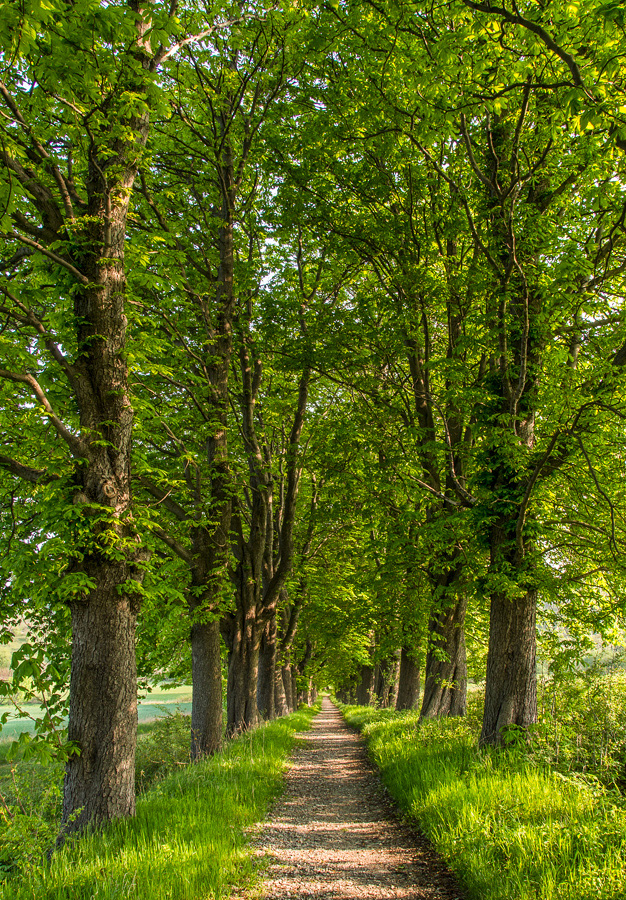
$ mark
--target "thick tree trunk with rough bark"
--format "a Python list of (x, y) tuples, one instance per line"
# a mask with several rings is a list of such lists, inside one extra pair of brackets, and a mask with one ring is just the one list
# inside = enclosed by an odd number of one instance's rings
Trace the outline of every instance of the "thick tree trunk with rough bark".
[(219, 620), (206, 623), (198, 622), (192, 624), (191, 633), (192, 668), (191, 756), (193, 760), (220, 750), (222, 742), (223, 712), (222, 697), (221, 642)]
[[(501, 592), (494, 592), (491, 597), (489, 646), (488, 650), (484, 714), (480, 744), (503, 744), (507, 727), (514, 726), (525, 728), (537, 721), (536, 630), (537, 588), (530, 588), (518, 596), (510, 597)], [(507, 533), (510, 529), (510, 522), (499, 522), (491, 530), (491, 560), (494, 567), (504, 564), (509, 575), (516, 574), (520, 586), (532, 582), (531, 573), (527, 572), (528, 557), (523, 567)]]
[(467, 668), (464, 629), (465, 614), (467, 607), (467, 598), (463, 593), (454, 604), (442, 609), (437, 607), (432, 613), (429, 624), (429, 647), (427, 652), (424, 691), (420, 717), (425, 718), (465, 715), (467, 702)]
[(370, 665), (364, 665), (360, 667), (359, 682), (356, 691), (356, 701), (358, 705), (370, 705), (372, 698), (374, 687), (374, 667)]
[(487, 681), (490, 689), (486, 691), (484, 717), (480, 740), (481, 744), (502, 744), (507, 726), (517, 726), (525, 728), (537, 721), (536, 639), (535, 631), (537, 592), (532, 591), (519, 598), (510, 599), (501, 594), (492, 595), (491, 602), (490, 633), (487, 666)]
[(275, 699), (277, 649), (276, 617), (272, 615), (265, 628), (261, 641), (259, 656), (257, 702), (260, 715), (267, 720), (273, 719), (277, 715)]
[(81, 754), (72, 756), (68, 763), (65, 777), (62, 819), (65, 833), (79, 829), (90, 823), (99, 823), (134, 814), (135, 806), (134, 762), (137, 724), (137, 692), (135, 650), (135, 629), (137, 610), (131, 597), (111, 595), (117, 586), (124, 583), (123, 573), (118, 571), (111, 582), (107, 578), (111, 573), (100, 572), (100, 590), (92, 590), (86, 600), (72, 605), (72, 663), (70, 691), (70, 717), (68, 727), (68, 739), (78, 745)]
[(411, 648), (403, 647), (401, 651), (399, 681), (396, 703), (396, 710), (408, 710), (415, 709), (418, 705), (420, 694), (420, 667), (419, 662)]
[[(78, 356), (66, 369), (78, 406), (81, 434), (73, 453), (82, 460), (76, 468), (74, 504), (84, 509), (84, 521), (91, 523), (89, 541), (79, 538), (76, 549), (82, 552), (82, 560), (75, 568), (89, 578), (92, 586), (72, 602), (72, 657), (68, 735), (81, 751), (69, 758), (66, 768), (62, 817), (63, 834), (96, 823), (135, 813), (134, 765), (137, 721), (137, 694), (135, 648), (135, 628), (139, 602), (136, 588), (142, 576), (136, 565), (141, 555), (131, 521), (131, 449), (133, 412), (129, 397), (125, 343), (126, 335), (125, 296), (126, 282), (124, 256), (128, 207), (141, 152), (148, 135), (148, 115), (127, 120), (125, 128), (132, 133), (132, 141), (123, 135), (111, 141), (102, 133), (90, 146), (87, 183), (87, 217), (74, 223), (74, 231), (81, 236), (85, 249), (78, 259), (85, 281), (73, 292)], [(145, 25), (139, 25), (138, 32), (141, 39)]]

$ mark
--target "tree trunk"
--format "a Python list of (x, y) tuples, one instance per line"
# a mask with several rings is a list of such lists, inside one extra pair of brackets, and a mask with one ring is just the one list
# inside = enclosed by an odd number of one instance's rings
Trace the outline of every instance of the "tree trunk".
[(291, 667), (291, 693), (293, 706), (292, 709), (294, 711), (298, 708), (299, 704), (298, 683), (298, 675), (297, 666), (293, 665)]
[(189, 609), (191, 620), (192, 680), (192, 712), (190, 753), (193, 760), (221, 749), (223, 726), (223, 692), (219, 612), (221, 581), (219, 574), (225, 579), (226, 554), (222, 548), (226, 546), (230, 521), (230, 503), (228, 493), (225, 457), (211, 475), (215, 513), (220, 516), (213, 522), (213, 527), (197, 526), (192, 529), (193, 555)]
[[(491, 597), (489, 646), (488, 651), (483, 723), (480, 744), (504, 744), (504, 730), (509, 726), (527, 727), (537, 721), (536, 628), (537, 588), (533, 587), (513, 598), (501, 592), (494, 592)], [(529, 571), (522, 571), (510, 537), (507, 533), (508, 523), (501, 522), (493, 527), (491, 534), (491, 559), (494, 569), (504, 564), (509, 578), (514, 579), (521, 585), (525, 581), (529, 584)]]
[(396, 710), (411, 710), (416, 708), (418, 704), (420, 695), (420, 669), (419, 660), (414, 657), (412, 650), (404, 646), (401, 651), (399, 681), (396, 703)]
[(284, 716), (290, 712), (285, 691), (283, 672), (283, 667), (277, 666), (274, 673), (274, 697), (275, 713), (277, 717)]
[(135, 630), (137, 611), (130, 598), (116, 595), (115, 586), (125, 583), (120, 573), (113, 584), (104, 577), (99, 588), (91, 591), (87, 601), (72, 604), (72, 658), (68, 739), (80, 747), (80, 755), (71, 756), (66, 767), (62, 818), (64, 833), (80, 829), (89, 823), (99, 823), (135, 814), (135, 781), (134, 760), (137, 724), (137, 689), (135, 651)]
[[(73, 504), (84, 509), (83, 522), (90, 533), (78, 535), (75, 549), (82, 556), (74, 571), (88, 577), (90, 585), (79, 598), (72, 601), (72, 657), (68, 737), (81, 751), (68, 760), (65, 777), (61, 837), (86, 825), (135, 814), (134, 770), (137, 722), (137, 696), (135, 633), (138, 606), (137, 583), (143, 578), (136, 565), (141, 552), (131, 518), (131, 452), (133, 412), (129, 396), (125, 341), (126, 335), (125, 296), (126, 282), (124, 256), (128, 207), (141, 151), (148, 134), (148, 114), (134, 118), (119, 110), (115, 140), (100, 132), (90, 145), (87, 176), (88, 216), (76, 222), (75, 231), (85, 249), (78, 261), (87, 281), (73, 292), (78, 355), (68, 370), (79, 413), (81, 437), (75, 439), (74, 455), (80, 459), (75, 471)], [(145, 83), (135, 89), (142, 94)]]
[(390, 694), (395, 676), (395, 668), (394, 670), (395, 657), (390, 657), (381, 661), (375, 668), (374, 689), (374, 694), (380, 707), (386, 709), (389, 705)]
[(480, 744), (500, 744), (504, 742), (503, 730), (510, 726), (519, 726), (525, 728), (537, 721), (536, 637), (535, 630), (537, 591), (530, 591), (520, 598), (510, 599), (502, 594), (494, 594), (491, 599), (490, 631), (487, 667), (484, 716)]
[(257, 725), (259, 720), (257, 701), (257, 688), (260, 638), (257, 632), (258, 628), (254, 618), (255, 607), (250, 598), (244, 599), (240, 597), (239, 608), (236, 614), (229, 650), (227, 692), (227, 735), (232, 736)]
[(256, 697), (258, 664), (258, 651), (248, 645), (230, 654), (227, 690), (227, 736), (233, 736), (257, 725), (259, 721), (259, 715)]
[(424, 692), (420, 718), (434, 718), (442, 716), (457, 716), (465, 714), (467, 698), (467, 669), (464, 633), (464, 623), (467, 606), (467, 597), (462, 594), (453, 605), (433, 610), (429, 624), (429, 648), (427, 653)]
[(275, 696), (277, 644), (276, 623), (275, 615), (272, 615), (265, 628), (261, 642), (259, 656), (257, 702), (260, 715), (267, 720), (275, 718), (276, 714)]
[[(192, 696), (191, 753), (192, 759), (218, 751), (222, 743), (223, 717), (223, 695), (219, 612), (223, 585), (228, 579), (233, 486), (229, 470), (228, 452), (229, 370), (232, 352), (232, 322), (234, 310), (233, 274), (234, 270), (233, 219), (236, 193), (230, 144), (226, 141), (219, 170), (223, 194), (220, 226), (218, 236), (220, 262), (216, 287), (215, 307), (212, 311), (204, 298), (196, 305), (202, 309), (199, 325), (206, 324), (216, 312), (217, 327), (207, 329), (205, 371), (208, 383), (206, 402), (209, 413), (207, 425), (198, 435), (204, 445), (205, 455), (202, 488), (209, 486), (210, 513), (202, 525), (198, 525), (192, 530), (193, 546), (192, 586), (202, 589), (197, 592), (202, 599), (189, 604), (192, 614), (202, 615), (202, 611), (215, 618), (209, 623), (192, 623), (191, 637), (192, 651)], [(199, 486), (196, 501), (201, 506), (201, 490)]]
[(400, 671), (401, 657), (401, 650), (396, 650), (393, 655), (391, 676), (390, 681), (390, 689), (388, 697), (388, 704), (390, 708), (395, 709), (398, 695)]
[(357, 687), (356, 696), (356, 701), (358, 705), (370, 705), (372, 697), (374, 685), (374, 668), (370, 665), (362, 665), (360, 672), (360, 681)]
[(193, 623), (191, 630), (192, 671), (191, 758), (196, 759), (219, 750), (221, 746), (223, 721), (221, 651), (219, 619), (208, 623)]
[(282, 667), (281, 671), (284, 690), (288, 712), (293, 712), (295, 707), (295, 701), (293, 685), (292, 670), (291, 664), (287, 663)]

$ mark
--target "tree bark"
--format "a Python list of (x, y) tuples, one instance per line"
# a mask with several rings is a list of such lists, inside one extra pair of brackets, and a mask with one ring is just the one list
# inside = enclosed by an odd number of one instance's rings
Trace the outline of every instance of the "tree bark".
[(383, 708), (387, 708), (390, 704), (390, 696), (396, 674), (396, 659), (394, 655), (383, 660), (375, 667), (374, 688), (374, 694), (379, 704)]
[(223, 714), (222, 699), (221, 643), (219, 620), (206, 623), (193, 622), (191, 630), (192, 671), (191, 757), (193, 760), (220, 750), (222, 742)]
[[(525, 728), (537, 721), (536, 628), (537, 588), (533, 586), (513, 597), (497, 591), (492, 593), (490, 605), (490, 627), (483, 723), (480, 744), (504, 744), (506, 727), (513, 726)], [(509, 574), (521, 588), (524, 583), (532, 583), (532, 573), (528, 571), (528, 556), (523, 567), (508, 535), (511, 523), (502, 521), (493, 526), (491, 533), (491, 554), (492, 566), (497, 569), (504, 563)], [(526, 553), (531, 549), (526, 545)]]
[(506, 727), (511, 726), (527, 727), (537, 721), (537, 696), (535, 628), (537, 592), (532, 590), (520, 598), (510, 599), (501, 594), (493, 594), (491, 601), (490, 633), (487, 666), (487, 683), (490, 688), (486, 690), (484, 715), (480, 744), (504, 744)]
[(137, 610), (130, 598), (113, 594), (114, 588), (125, 581), (122, 571), (110, 580), (111, 573), (101, 571), (99, 588), (91, 591), (85, 603), (72, 604), (72, 658), (68, 739), (77, 744), (81, 754), (71, 756), (66, 768), (62, 817), (64, 833), (80, 829), (89, 823), (99, 823), (135, 814), (134, 760), (137, 724), (137, 691), (135, 649), (135, 629)]
[(408, 710), (415, 709), (418, 705), (420, 694), (420, 666), (411, 649), (403, 646), (401, 652), (399, 682), (398, 691), (396, 701), (396, 710)]
[(228, 664), (227, 699), (227, 735), (232, 736), (257, 725), (259, 721), (259, 714), (257, 702), (257, 689), (260, 637), (254, 617), (254, 606), (246, 603), (244, 607), (239, 609), (236, 614), (236, 623), (231, 637)]
[[(103, 131), (89, 145), (87, 185), (87, 215), (74, 223), (84, 249), (76, 254), (87, 282), (73, 292), (78, 356), (66, 369), (78, 406), (83, 449), (73, 451), (83, 459), (76, 469), (74, 503), (84, 508), (84, 519), (91, 524), (88, 540), (80, 537), (76, 543), (82, 557), (75, 570), (87, 576), (91, 586), (72, 602), (72, 657), (68, 737), (81, 751), (68, 759), (65, 776), (61, 836), (94, 823), (135, 814), (134, 768), (137, 722), (137, 690), (135, 648), (135, 631), (139, 602), (136, 584), (143, 578), (136, 565), (141, 555), (131, 516), (131, 449), (133, 412), (129, 396), (125, 345), (126, 333), (125, 298), (126, 282), (124, 258), (127, 214), (140, 156), (148, 136), (148, 113), (130, 117), (119, 107), (114, 139)], [(148, 25), (139, 19), (137, 27), (141, 56), (148, 48), (144, 38)], [(125, 86), (145, 96), (147, 81), (139, 74), (137, 83)], [(148, 69), (148, 58), (144, 56), (140, 68)]]
[(260, 645), (258, 676), (257, 702), (260, 715), (267, 720), (275, 718), (276, 714), (275, 694), (276, 678), (277, 645), (276, 622), (276, 616), (272, 615), (266, 626)]
[(293, 712), (295, 707), (295, 700), (293, 687), (292, 668), (291, 664), (288, 663), (282, 666), (281, 672), (287, 708), (288, 712)]
[(360, 671), (360, 680), (356, 692), (356, 701), (358, 705), (370, 705), (372, 698), (374, 686), (374, 668), (370, 665), (362, 665)]
[(283, 672), (283, 667), (276, 666), (274, 674), (274, 696), (275, 712), (277, 717), (283, 716), (289, 713), (290, 711), (285, 691)]
[[(192, 529), (193, 544), (192, 587), (202, 598), (198, 605), (192, 600), (191, 607), (192, 615), (206, 613), (214, 618), (210, 623), (192, 623), (192, 697), (191, 754), (193, 759), (218, 751), (222, 745), (223, 710), (220, 626), (220, 597), (223, 584), (228, 578), (230, 531), (232, 511), (232, 488), (228, 455), (229, 370), (232, 352), (232, 322), (234, 311), (234, 265), (233, 222), (236, 194), (231, 147), (225, 142), (222, 159), (218, 165), (222, 195), (221, 223), (218, 231), (219, 261), (215, 305), (217, 313), (215, 327), (211, 328), (206, 325), (211, 319), (211, 312), (204, 299), (198, 302), (199, 325), (204, 324), (207, 331), (205, 345), (206, 360), (204, 368), (208, 384), (207, 400), (209, 429), (202, 435), (211, 512), (209, 521)], [(200, 509), (204, 505), (198, 472), (195, 501)]]
[(291, 669), (291, 681), (292, 711), (294, 711), (298, 708), (300, 700), (298, 689), (298, 671), (296, 666), (292, 664)]
[(420, 718), (433, 718), (443, 716), (456, 716), (465, 715), (467, 699), (467, 669), (464, 633), (464, 623), (467, 606), (467, 598), (463, 593), (452, 606), (433, 610), (429, 624), (429, 648), (427, 653), (424, 692)]

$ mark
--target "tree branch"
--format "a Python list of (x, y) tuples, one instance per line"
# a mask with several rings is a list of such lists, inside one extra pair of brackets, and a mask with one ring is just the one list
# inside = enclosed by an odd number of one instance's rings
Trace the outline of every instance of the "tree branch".
[(33, 467), (25, 465), (14, 459), (0, 454), (0, 468), (1, 468), (25, 481), (35, 484), (40, 483), (44, 484), (57, 480), (60, 476), (48, 473), (45, 469), (37, 469)]
[(138, 481), (146, 491), (158, 500), (161, 505), (171, 513), (180, 521), (184, 521), (190, 518), (182, 506), (172, 499), (171, 492), (162, 489), (144, 475), (136, 475)]
[(473, 10), (495, 15), (513, 24), (520, 25), (538, 36), (549, 50), (556, 54), (569, 68), (575, 85), (586, 90), (578, 65), (572, 56), (559, 46), (543, 27), (516, 12), (512, 12), (502, 7), (498, 7), (488, 3), (479, 3), (472, 0), (461, 0), (465, 5)]
[(181, 559), (191, 567), (193, 564), (194, 558), (190, 551), (179, 542), (160, 527), (156, 525), (150, 525), (153, 534), (167, 546)]
[(5, 233), (0, 233), (1, 238), (16, 240), (37, 251), (43, 254), (72, 273), (81, 283), (85, 285), (89, 284), (89, 279), (73, 265), (39, 243), (15, 232), (9, 232)]
[(40, 403), (53, 426), (59, 435), (67, 444), (74, 457), (78, 458), (89, 459), (90, 455), (88, 448), (84, 441), (71, 432), (55, 413), (43, 390), (35, 378), (27, 373), (21, 374), (0, 368), (0, 378), (10, 381), (27, 385)]

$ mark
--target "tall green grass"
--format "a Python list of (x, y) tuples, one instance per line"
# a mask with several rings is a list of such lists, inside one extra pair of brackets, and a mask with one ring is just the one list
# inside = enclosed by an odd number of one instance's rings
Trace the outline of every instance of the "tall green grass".
[(136, 818), (115, 823), (70, 841), (64, 849), (53, 854), (49, 863), (40, 862), (18, 877), (9, 877), (0, 887), (0, 898), (14, 900), (112, 900), (116, 898), (139, 898), (143, 900), (198, 900), (227, 897), (233, 885), (249, 883), (256, 868), (243, 830), (260, 819), (280, 789), (286, 759), (295, 744), (296, 732), (308, 729), (316, 709), (303, 709), (285, 718), (271, 722), (230, 742), (224, 751), (198, 763), (180, 768), (156, 783), (138, 799)]
[(623, 900), (626, 896), (626, 804), (619, 792), (590, 775), (566, 774), (537, 764), (523, 747), (505, 751), (477, 750), (478, 724), (476, 717), (426, 722), (418, 726), (417, 713), (397, 713), (360, 707), (343, 707), (347, 722), (363, 730), (373, 760), (381, 770), (385, 785), (406, 815), (415, 820), (450, 864), (472, 900)]

